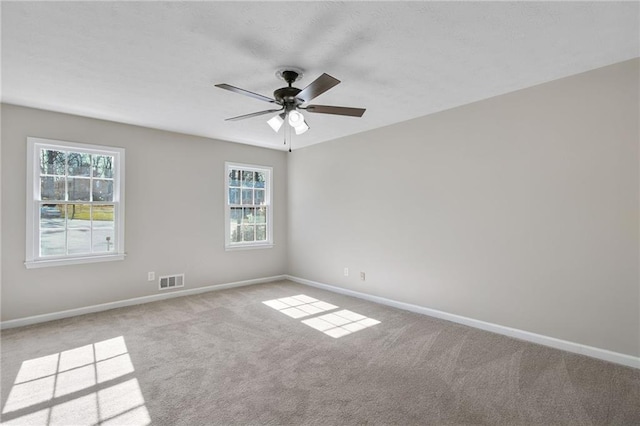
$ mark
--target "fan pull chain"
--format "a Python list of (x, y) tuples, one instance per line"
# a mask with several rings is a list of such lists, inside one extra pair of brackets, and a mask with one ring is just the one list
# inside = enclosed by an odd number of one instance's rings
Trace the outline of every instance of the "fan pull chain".
[[(289, 126), (287, 122), (285, 122), (284, 125), (284, 129), (283, 133), (284, 137), (284, 145), (287, 146), (288, 141), (290, 138)], [(286, 118), (285, 119), (286, 121)]]
[(291, 127), (288, 122), (285, 122), (284, 126), (285, 128), (283, 132), (284, 138), (284, 145), (286, 146), (288, 141), (289, 148), (288, 152), (292, 152), (291, 147)]

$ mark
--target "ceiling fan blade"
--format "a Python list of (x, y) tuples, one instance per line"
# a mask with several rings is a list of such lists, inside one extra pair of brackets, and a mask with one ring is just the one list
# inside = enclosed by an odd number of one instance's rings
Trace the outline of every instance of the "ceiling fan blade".
[(243, 89), (233, 86), (226, 84), (216, 84), (215, 87), (227, 90), (257, 99), (268, 102), (273, 103), (277, 103), (275, 99)]
[(282, 107), (281, 109), (274, 109), (256, 112), (244, 115), (234, 117), (226, 119), (225, 121), (236, 121), (240, 120), (254, 117), (271, 113), (276, 112), (282, 111)]
[(362, 108), (356, 108), (335, 106), (317, 105), (310, 105), (305, 108), (308, 112), (339, 115), (348, 116), (358, 117), (362, 117), (366, 109)]
[(325, 73), (323, 74), (298, 93), (296, 97), (304, 102), (308, 102), (323, 93), (340, 83), (341, 81)]

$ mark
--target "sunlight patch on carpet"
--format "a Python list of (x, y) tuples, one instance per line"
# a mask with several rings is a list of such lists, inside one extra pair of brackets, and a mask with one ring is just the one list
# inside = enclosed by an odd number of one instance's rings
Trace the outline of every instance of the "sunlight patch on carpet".
[[(348, 310), (343, 310), (309, 318), (301, 321), (301, 322), (334, 338), (339, 338), (381, 323), (379, 321), (356, 313)], [(286, 315), (295, 319), (307, 317), (336, 309), (339, 307), (302, 294), (299, 295), (265, 301), (262, 303)]]
[(148, 425), (151, 421), (138, 381), (133, 375), (135, 371), (123, 337), (118, 337), (58, 353), (24, 361), (21, 366), (2, 411), (4, 424), (81, 425), (109, 424)]
[(262, 303), (284, 314), (296, 319), (339, 308), (336, 306), (302, 294), (300, 295), (265, 301), (262, 302)]
[(346, 310), (343, 310), (304, 320), (301, 322), (332, 337), (337, 338), (356, 332), (380, 323), (380, 321)]

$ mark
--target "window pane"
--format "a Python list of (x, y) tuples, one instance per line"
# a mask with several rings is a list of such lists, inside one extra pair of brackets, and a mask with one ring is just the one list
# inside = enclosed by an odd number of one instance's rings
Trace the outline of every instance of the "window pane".
[(241, 223), (242, 217), (242, 208), (238, 208), (234, 207), (230, 209), (230, 218), (232, 223)]
[(241, 228), (240, 225), (232, 225), (230, 236), (230, 241), (233, 242), (241, 242), (241, 231), (240, 233)]
[(90, 180), (81, 178), (68, 178), (68, 201), (90, 201)]
[(44, 204), (40, 206), (40, 217), (46, 219), (64, 219), (64, 211), (65, 207), (64, 205), (48, 204)]
[(65, 176), (65, 152), (53, 150), (46, 150), (42, 149), (40, 152), (40, 168), (41, 174), (47, 174)]
[(255, 209), (255, 222), (258, 223), (266, 223), (266, 208), (259, 208)]
[(229, 204), (240, 204), (240, 189), (238, 188), (230, 188), (229, 191)]
[(68, 229), (67, 233), (68, 243), (68, 254), (73, 254), (90, 253), (91, 247), (91, 234), (90, 229), (86, 228), (78, 228), (76, 229)]
[(113, 201), (113, 180), (93, 179), (93, 201)]
[(229, 186), (234, 187), (240, 187), (241, 181), (241, 171), (239, 170), (231, 170), (229, 174)]
[(95, 227), (94, 225), (93, 233), (92, 252), (110, 252), (114, 251), (114, 229), (106, 227)]
[(93, 227), (108, 226), (113, 227), (114, 223), (114, 205), (94, 205), (91, 210), (91, 217), (93, 221)]
[(267, 239), (266, 225), (257, 225), (256, 228), (256, 241), (266, 241)]
[(255, 187), (258, 188), (264, 188), (265, 186), (265, 182), (266, 178), (265, 177), (265, 173), (261, 172), (255, 172)]
[(113, 178), (113, 172), (114, 156), (94, 155), (93, 158), (93, 176), (101, 178)]
[(254, 204), (257, 205), (261, 205), (265, 204), (265, 192), (264, 190), (256, 189), (254, 193)]
[(66, 206), (67, 208), (67, 226), (70, 228), (90, 228), (90, 220), (91, 206), (88, 204), (70, 204)]
[(242, 189), (242, 204), (253, 204), (253, 190), (251, 189)]
[(242, 228), (243, 237), (243, 241), (255, 241), (255, 237), (254, 232), (255, 234), (255, 229), (253, 225), (243, 225)]
[(90, 228), (91, 224), (90, 220), (91, 206), (87, 204), (75, 204), (71, 205), (67, 205), (67, 248), (68, 254), (90, 253), (91, 249), (91, 233)]
[(91, 247), (94, 253), (107, 253), (114, 250), (115, 245), (114, 234), (113, 228), (93, 228), (93, 243)]
[(242, 208), (230, 208), (230, 230), (231, 242), (240, 242), (242, 237), (241, 232)]
[(84, 176), (89, 177), (91, 170), (91, 156), (90, 154), (70, 152), (68, 155), (68, 176)]
[(254, 185), (254, 172), (250, 171), (242, 171), (242, 187), (247, 187), (252, 188)]
[(93, 228), (92, 237), (92, 248), (93, 252), (109, 252), (114, 251), (115, 244), (114, 235), (115, 235), (114, 230), (115, 225), (114, 218), (114, 205), (94, 205), (91, 210), (92, 224)]
[(65, 201), (65, 177), (41, 177), (40, 192), (41, 190), (41, 200), (54, 200)]
[(243, 220), (243, 224), (250, 224), (254, 223), (255, 219), (255, 209), (253, 208), (244, 208)]
[(62, 255), (66, 254), (65, 243), (65, 232), (64, 205), (58, 205), (46, 204), (40, 206), (40, 256), (49, 256)]

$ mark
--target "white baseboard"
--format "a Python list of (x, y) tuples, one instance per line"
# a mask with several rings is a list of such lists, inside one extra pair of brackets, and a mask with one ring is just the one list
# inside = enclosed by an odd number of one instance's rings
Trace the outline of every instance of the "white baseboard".
[(0, 323), (0, 329), (7, 329), (40, 323), (80, 315), (108, 310), (123, 307), (153, 302), (167, 299), (232, 288), (275, 281), (286, 279), (286, 276), (282, 275), (249, 280), (221, 284), (176, 291), (172, 291), (168, 293), (157, 294), (96, 305), (46, 314), (33, 316), (6, 321)]
[(640, 369), (640, 357), (636, 357), (590, 346), (538, 334), (453, 314), (433, 309), (355, 291), (313, 281), (293, 276), (285, 275), (286, 279), (302, 284), (390, 306), (401, 309), (434, 317), (503, 335), (562, 350), (595, 358), (626, 366)]

